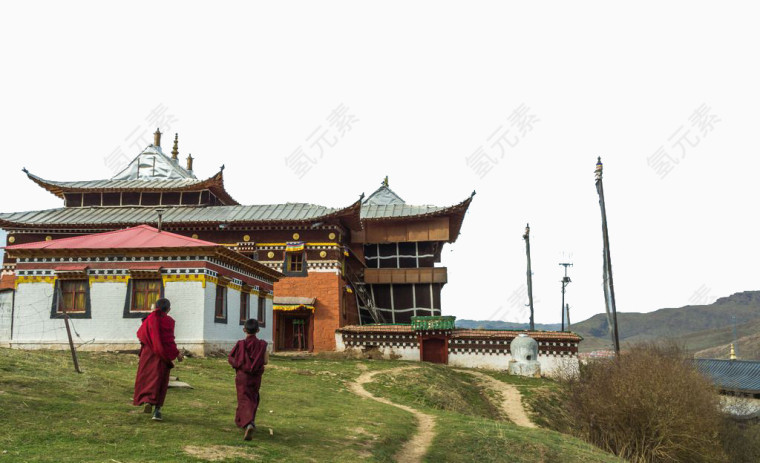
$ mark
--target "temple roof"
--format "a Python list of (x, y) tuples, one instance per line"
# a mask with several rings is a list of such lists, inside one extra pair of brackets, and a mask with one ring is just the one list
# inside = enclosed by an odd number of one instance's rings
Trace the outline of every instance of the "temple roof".
[[(330, 220), (340, 221), (350, 229), (360, 230), (361, 226), (359, 214), (360, 202), (358, 201), (348, 207), (340, 209), (302, 203), (292, 203), (269, 205), (191, 206), (160, 206), (164, 211), (162, 218), (163, 223), (167, 225), (192, 224), (237, 224), (322, 222)], [(0, 227), (24, 226), (65, 228), (70, 227), (118, 227), (157, 222), (156, 207), (88, 207), (62, 208), (36, 211), (9, 213), (0, 213)]]
[(711, 379), (715, 385), (724, 390), (731, 391), (736, 391), (753, 394), (760, 394), (760, 361), (754, 361), (732, 360), (716, 359), (694, 359), (696, 368)]
[(392, 190), (388, 187), (388, 179), (386, 177), (381, 186), (367, 198), (364, 202), (365, 205), (401, 205), (406, 204), (404, 200)]
[(186, 250), (214, 255), (223, 260), (255, 274), (276, 280), (283, 277), (283, 274), (226, 247), (217, 243), (191, 238), (166, 231), (161, 231), (147, 225), (140, 225), (135, 227), (101, 233), (14, 245), (5, 248), (10, 255), (19, 256), (33, 256), (55, 254), (66, 251), (74, 251), (81, 255), (90, 252), (97, 253), (119, 251), (138, 250), (142, 252), (148, 249), (160, 251)]
[(191, 172), (181, 167), (177, 161), (172, 159), (163, 153), (161, 147), (151, 144), (139, 154), (121, 171), (110, 180), (165, 180), (188, 179), (196, 179), (195, 175)]
[(34, 182), (43, 188), (57, 196), (64, 199), (64, 193), (115, 192), (150, 192), (171, 191), (175, 192), (188, 191), (197, 191), (208, 189), (223, 203), (227, 205), (235, 205), (240, 204), (228, 194), (224, 187), (223, 170), (205, 180), (200, 180), (194, 177), (182, 178), (156, 178), (111, 179), (84, 181), (54, 181), (41, 178), (24, 169), (24, 173)]
[(10, 251), (25, 250), (82, 249), (109, 249), (138, 248), (142, 249), (161, 248), (215, 247), (219, 244), (164, 231), (160, 232), (155, 228), (145, 225), (140, 225), (135, 227), (108, 232), (77, 236), (47, 241), (43, 241), (7, 246), (6, 250)]

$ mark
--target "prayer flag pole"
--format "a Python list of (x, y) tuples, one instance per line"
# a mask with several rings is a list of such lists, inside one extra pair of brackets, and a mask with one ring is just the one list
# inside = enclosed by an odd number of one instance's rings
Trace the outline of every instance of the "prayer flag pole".
[(616, 356), (620, 351), (618, 328), (612, 271), (607, 221), (602, 179), (603, 169), (603, 165), (599, 156), (595, 171), (595, 179), (596, 187), (599, 197), (599, 202), (601, 210), (603, 238), (603, 277), (605, 302), (608, 324)]
[(529, 300), (530, 314), (530, 331), (535, 331), (534, 316), (533, 298), (532, 291), (532, 274), (531, 267), (530, 244), (529, 237), (530, 229), (529, 224), (526, 224), (526, 228), (523, 237), (525, 241), (526, 246), (527, 264), (527, 287)]

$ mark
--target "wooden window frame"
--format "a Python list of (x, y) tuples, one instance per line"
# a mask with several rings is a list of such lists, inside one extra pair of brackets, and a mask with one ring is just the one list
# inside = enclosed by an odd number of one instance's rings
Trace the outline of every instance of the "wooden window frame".
[(127, 283), (127, 288), (123, 311), (123, 318), (143, 318), (150, 314), (153, 309), (150, 308), (146, 310), (133, 310), (133, 304), (135, 289), (135, 283), (139, 281), (155, 281), (159, 282), (159, 293), (157, 299), (163, 298), (165, 289), (162, 277), (161, 278), (131, 277)]
[(240, 296), (240, 317), (239, 324), (244, 326), (245, 321), (249, 318), (250, 306), (250, 293), (246, 291), (241, 291)]
[[(287, 276), (307, 276), (308, 272), (307, 271), (308, 266), (307, 261), (306, 251), (305, 250), (298, 252), (284, 252), (285, 255), (283, 263), (283, 273)], [(301, 261), (297, 263), (300, 266), (298, 270), (291, 270), (291, 266), (294, 262), (293, 257), (297, 256)]]
[(260, 328), (266, 327), (266, 299), (265, 294), (259, 293), (258, 297), (257, 306), (257, 319)]
[[(51, 308), (51, 318), (63, 318), (67, 316), (72, 319), (91, 319), (91, 313), (90, 288), (89, 279), (77, 279), (56, 279), (55, 283)], [(80, 292), (84, 294), (85, 305), (84, 310), (79, 310), (73, 311), (64, 309), (62, 306), (62, 301), (64, 298), (64, 287), (72, 284), (84, 284), (83, 291)], [(77, 291), (74, 291), (74, 297), (76, 297)]]
[[(215, 291), (214, 321), (216, 323), (227, 323), (228, 307), (228, 289), (225, 284), (217, 283)], [(218, 315), (221, 310), (222, 315)]]

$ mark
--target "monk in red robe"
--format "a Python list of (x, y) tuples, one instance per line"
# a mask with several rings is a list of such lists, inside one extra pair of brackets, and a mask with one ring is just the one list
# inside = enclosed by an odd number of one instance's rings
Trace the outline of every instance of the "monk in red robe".
[(170, 370), (174, 367), (173, 360), (182, 361), (184, 356), (178, 351), (174, 338), (175, 321), (168, 314), (171, 307), (169, 299), (157, 299), (154, 310), (145, 318), (137, 333), (141, 346), (138, 369), (136, 377), (133, 404), (137, 406), (143, 405), (146, 413), (153, 412), (152, 420), (162, 421), (161, 408), (164, 402), (168, 388)]
[(249, 318), (244, 324), (245, 339), (238, 341), (229, 354), (228, 361), (236, 371), (235, 383), (237, 392), (238, 403), (236, 411), (235, 424), (245, 430), (244, 440), (251, 440), (255, 429), (255, 418), (260, 399), (259, 393), (264, 367), (268, 362), (267, 342), (256, 337), (259, 327), (257, 320)]

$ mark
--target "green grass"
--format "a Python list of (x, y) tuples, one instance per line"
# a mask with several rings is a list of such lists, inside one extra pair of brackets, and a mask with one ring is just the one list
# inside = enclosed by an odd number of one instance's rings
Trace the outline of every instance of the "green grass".
[[(259, 429), (252, 442), (244, 442), (233, 421), (236, 401), (232, 370), (223, 358), (191, 358), (180, 364), (172, 372), (195, 389), (170, 389), (164, 409), (164, 422), (154, 422), (131, 403), (137, 356), (127, 354), (79, 353), (84, 374), (74, 373), (68, 352), (0, 350), (0, 462), (193, 462), (210, 461), (187, 453), (187, 446), (229, 457), (224, 462), (262, 461), (315, 462), (393, 461), (393, 456), (416, 429), (414, 416), (396, 408), (352, 395), (346, 386), (360, 374), (359, 362), (372, 371), (398, 367), (400, 362), (319, 358), (297, 359), (274, 356), (264, 376), (257, 424)], [(426, 461), (564, 461), (618, 461), (571, 437), (547, 430), (524, 430), (500, 419), (486, 392), (473, 385), (468, 376), (443, 367), (423, 364), (424, 378), (400, 376), (397, 382), (388, 375), (376, 375), (378, 382), (367, 385), (367, 390), (436, 415), (438, 434)]]
[[(472, 376), (442, 366), (422, 363), (418, 369), (405, 371), (393, 376), (380, 374), (375, 377), (375, 381), (364, 387), (372, 393), (412, 407), (436, 417), (436, 436), (431, 450), (425, 460), (431, 462), (500, 462), (504, 461), (532, 463), (541, 462), (620, 462), (621, 460), (575, 438), (545, 429), (526, 429), (507, 422), (487, 399), (492, 394), (481, 389)], [(504, 373), (484, 372), (496, 378), (515, 385), (530, 397), (536, 395), (537, 391), (554, 387), (550, 380), (516, 377)]]

